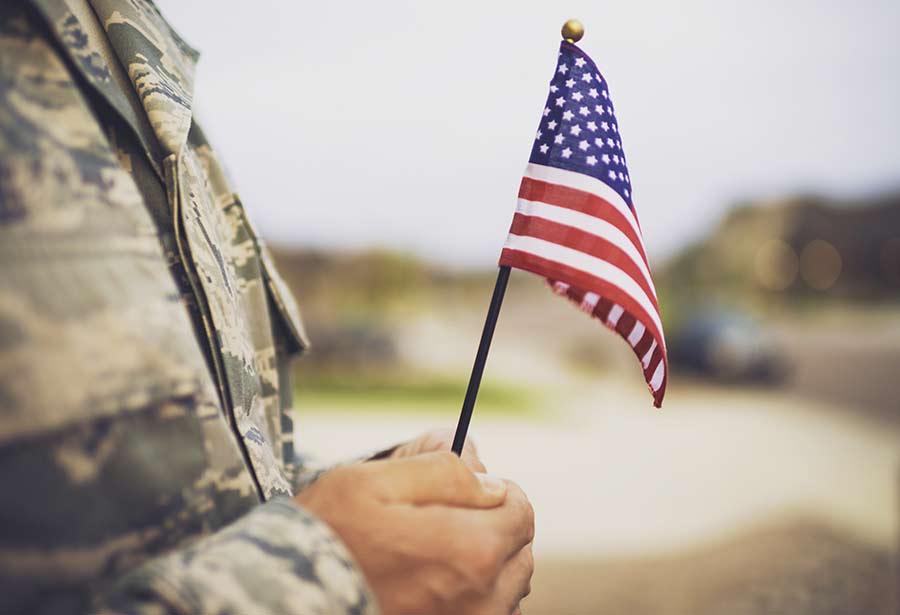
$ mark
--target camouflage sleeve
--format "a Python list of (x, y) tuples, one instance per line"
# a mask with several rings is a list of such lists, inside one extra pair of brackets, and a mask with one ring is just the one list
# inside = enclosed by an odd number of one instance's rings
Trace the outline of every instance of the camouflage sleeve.
[(316, 615), (376, 615), (379, 609), (352, 556), (327, 526), (288, 498), (277, 496), (233, 524), (187, 548), (148, 562), (119, 580), (102, 599), (99, 613), (133, 613), (139, 615), (163, 613), (265, 613)]

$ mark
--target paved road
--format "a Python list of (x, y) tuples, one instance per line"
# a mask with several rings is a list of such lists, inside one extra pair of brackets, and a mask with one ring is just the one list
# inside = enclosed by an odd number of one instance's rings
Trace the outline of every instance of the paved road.
[[(869, 422), (844, 409), (802, 399), (761, 392), (697, 388), (671, 391), (664, 412), (651, 409), (645, 391), (608, 383), (580, 390), (545, 419), (520, 421), (476, 416), (471, 429), (492, 472), (517, 479), (532, 499), (537, 512), (538, 552), (547, 555), (632, 555), (667, 552), (716, 540), (772, 520), (803, 517), (845, 530), (869, 544), (885, 547), (898, 545), (898, 478), (900, 474), (900, 428)], [(304, 449), (324, 459), (337, 459), (413, 436), (424, 429), (453, 423), (453, 417), (328, 414), (310, 410), (297, 418)]]

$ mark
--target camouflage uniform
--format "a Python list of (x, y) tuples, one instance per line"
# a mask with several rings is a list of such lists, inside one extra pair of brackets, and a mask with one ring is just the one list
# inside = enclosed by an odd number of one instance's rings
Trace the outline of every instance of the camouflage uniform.
[(290, 499), (308, 477), (293, 461), (288, 361), (307, 346), (297, 309), (190, 111), (196, 53), (169, 27), (149, 0), (89, 0), (133, 91), (118, 87), (95, 39), (64, 0), (2, 0), (0, 12), (0, 487), (0, 611), (4, 612), (376, 613), (373, 597), (350, 553), (329, 528)]

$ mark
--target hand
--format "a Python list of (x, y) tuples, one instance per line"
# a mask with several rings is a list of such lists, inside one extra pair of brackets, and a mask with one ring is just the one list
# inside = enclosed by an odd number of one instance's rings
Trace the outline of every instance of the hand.
[[(427, 432), (409, 442), (400, 445), (391, 453), (390, 458), (404, 458), (432, 452), (450, 451), (455, 432), (449, 429), (440, 429)], [(485, 467), (480, 459), (474, 441), (468, 437), (463, 448), (461, 459), (473, 472), (486, 473)]]
[(298, 496), (295, 500), (333, 528), (356, 557), (385, 615), (510, 614), (527, 591), (531, 573), (530, 544), (533, 538), (533, 510), (522, 492), (513, 484), (484, 475), (475, 475), (453, 453), (441, 452), (341, 467), (327, 473)]
[[(531, 589), (530, 583), (534, 570), (534, 562), (531, 543), (529, 543), (505, 563), (503, 568), (498, 576), (497, 581), (492, 591), (485, 595), (475, 595), (463, 600), (451, 610), (446, 611), (445, 615), (495, 615), (504, 614), (521, 615), (519, 602), (529, 594)], [(518, 486), (513, 483), (508, 483), (510, 492), (507, 497), (518, 497), (527, 502), (525, 495)]]

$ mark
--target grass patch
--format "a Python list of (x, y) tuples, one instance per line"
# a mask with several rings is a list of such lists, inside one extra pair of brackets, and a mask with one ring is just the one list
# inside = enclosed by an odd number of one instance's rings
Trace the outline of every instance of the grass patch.
[[(357, 376), (338, 378), (307, 374), (300, 377), (295, 388), (295, 405), (305, 412), (326, 411), (333, 412), (426, 413), (457, 415), (462, 404), (467, 383), (447, 378), (392, 376)], [(537, 391), (519, 385), (487, 380), (481, 384), (476, 407), (478, 413), (510, 416), (533, 415), (538, 413), (542, 399)]]

